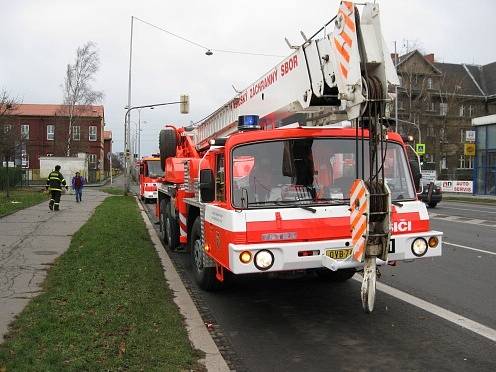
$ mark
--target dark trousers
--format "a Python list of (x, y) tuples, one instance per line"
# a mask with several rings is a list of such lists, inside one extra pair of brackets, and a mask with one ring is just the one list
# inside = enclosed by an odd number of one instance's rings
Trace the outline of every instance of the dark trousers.
[(81, 202), (82, 198), (82, 188), (83, 187), (74, 189), (76, 198), (76, 202)]
[(50, 209), (59, 210), (60, 201), (61, 195), (61, 191), (57, 190), (50, 190), (50, 200), (49, 205)]

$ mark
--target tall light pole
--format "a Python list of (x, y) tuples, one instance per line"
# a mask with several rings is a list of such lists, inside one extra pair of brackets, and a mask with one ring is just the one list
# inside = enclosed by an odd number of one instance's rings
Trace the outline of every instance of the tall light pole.
[[(151, 108), (163, 106), (176, 104), (180, 104), (180, 112), (184, 114), (189, 113), (189, 95), (181, 95), (179, 101), (177, 101), (162, 103), (146, 105), (130, 107), (129, 106), (125, 107), (126, 111), (125, 116), (125, 121), (127, 124), (128, 129), (127, 134), (130, 135), (130, 115), (131, 111), (144, 108)], [(129, 192), (130, 186), (130, 181), (129, 177), (130, 173), (130, 164), (128, 163), (128, 167), (126, 168), (125, 181), (125, 188), (124, 192), (126, 196)], [(129, 148), (130, 141), (130, 137), (127, 143)]]
[(422, 143), (421, 136), (420, 125), (413, 122), (407, 121), (400, 119), (396, 119), (398, 123), (399, 122), (400, 122), (412, 125), (416, 127), (418, 132), (418, 142), (416, 143)]
[[(125, 164), (125, 194), (127, 195), (129, 191), (130, 185), (130, 180), (129, 176), (130, 172), (130, 158), (129, 160), (130, 150), (129, 148), (130, 144), (130, 116), (129, 118), (126, 112), (125, 121), (125, 140), (124, 144)], [(129, 65), (128, 80), (128, 102), (127, 107), (131, 108), (131, 104), (132, 70), (132, 54), (133, 36), (134, 16), (131, 17), (130, 40)]]

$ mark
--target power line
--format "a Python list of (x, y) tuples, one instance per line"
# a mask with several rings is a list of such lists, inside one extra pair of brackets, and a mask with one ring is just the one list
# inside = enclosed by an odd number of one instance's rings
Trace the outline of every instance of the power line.
[(137, 17), (133, 17), (137, 20), (149, 26), (164, 32), (174, 37), (184, 41), (188, 43), (201, 48), (207, 51), (207, 52), (212, 51), (223, 53), (236, 54), (257, 56), (270, 57), (276, 57), (281, 58), (286, 57), (282, 55), (278, 55), (263, 53), (243, 51), (237, 51), (221, 49), (217, 49), (209, 48), (201, 44), (169, 31)]

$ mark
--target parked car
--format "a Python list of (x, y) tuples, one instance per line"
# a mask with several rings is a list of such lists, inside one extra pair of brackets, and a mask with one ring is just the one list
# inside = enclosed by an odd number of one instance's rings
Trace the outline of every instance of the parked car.
[[(425, 184), (423, 188), (423, 192), (419, 195), (419, 199), (425, 203), (431, 208), (435, 208), (438, 203), (442, 201), (442, 192), (441, 187), (438, 186), (433, 183), (429, 183), (431, 184)], [(432, 187), (432, 191), (430, 193), (430, 191)]]

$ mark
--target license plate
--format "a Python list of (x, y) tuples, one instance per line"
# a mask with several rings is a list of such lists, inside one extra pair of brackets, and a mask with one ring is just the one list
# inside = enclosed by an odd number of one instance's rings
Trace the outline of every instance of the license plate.
[(326, 250), (326, 255), (331, 258), (337, 260), (343, 260), (347, 258), (351, 255), (352, 251), (351, 247), (346, 249), (332, 249)]

